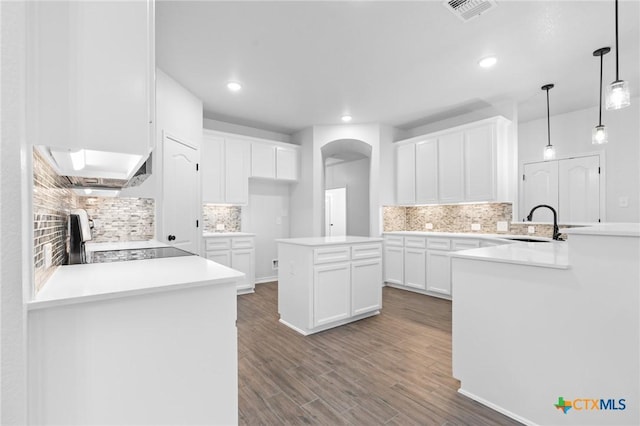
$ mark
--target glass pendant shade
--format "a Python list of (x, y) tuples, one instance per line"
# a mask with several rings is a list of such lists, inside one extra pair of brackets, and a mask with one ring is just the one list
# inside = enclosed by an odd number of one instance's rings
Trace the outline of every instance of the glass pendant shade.
[(630, 105), (630, 93), (627, 81), (617, 80), (607, 86), (606, 91), (606, 110), (615, 110), (619, 109), (624, 108)]
[(554, 159), (556, 155), (555, 148), (551, 145), (547, 145), (544, 149), (543, 156), (544, 160), (550, 160)]
[(603, 125), (598, 125), (593, 129), (592, 134), (592, 144), (597, 145), (606, 144), (608, 141), (608, 133), (607, 128)]

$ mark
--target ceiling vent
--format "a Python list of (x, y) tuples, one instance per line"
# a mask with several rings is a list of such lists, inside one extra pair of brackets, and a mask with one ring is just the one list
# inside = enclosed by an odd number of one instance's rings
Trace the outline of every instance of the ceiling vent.
[(448, 0), (443, 2), (444, 6), (460, 19), (464, 22), (466, 22), (496, 7), (496, 3), (495, 0)]

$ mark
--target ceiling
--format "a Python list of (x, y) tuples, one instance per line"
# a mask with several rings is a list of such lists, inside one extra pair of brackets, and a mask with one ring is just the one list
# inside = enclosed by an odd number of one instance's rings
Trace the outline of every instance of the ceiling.
[[(463, 22), (444, 7), (442, 1), (255, 1), (161, 1), (156, 2), (156, 45), (158, 66), (202, 100), (207, 118), (288, 134), (313, 125), (342, 124), (340, 117), (345, 113), (353, 116), (352, 124), (378, 123), (407, 129), (492, 105), (516, 105), (520, 122), (546, 116), (546, 94), (539, 88), (546, 83), (556, 83), (550, 93), (552, 115), (598, 105), (599, 59), (592, 56), (593, 50), (605, 46), (615, 47), (614, 18), (614, 1), (517, 1), (497, 0), (497, 7), (470, 21)], [(638, 96), (640, 85), (640, 0), (622, 0), (620, 4), (620, 78), (629, 81), (633, 96)], [(605, 57), (604, 84), (615, 80), (615, 49)], [(492, 69), (481, 69), (476, 62), (486, 55), (497, 55), (498, 62)], [(242, 82), (243, 90), (232, 94), (225, 86), (231, 80)]]

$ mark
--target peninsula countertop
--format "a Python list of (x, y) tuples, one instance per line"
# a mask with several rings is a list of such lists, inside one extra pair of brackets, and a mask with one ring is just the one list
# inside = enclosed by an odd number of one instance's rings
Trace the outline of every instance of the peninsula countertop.
[(198, 256), (189, 256), (151, 259), (106, 263), (67, 265), (58, 267), (46, 284), (26, 306), (29, 310), (102, 300), (202, 286), (233, 282), (242, 278), (245, 274)]
[(306, 237), (300, 238), (276, 239), (276, 243), (281, 243), (305, 246), (320, 246), (335, 245), (348, 244), (371, 243), (383, 242), (384, 238), (374, 237), (348, 236), (330, 236), (328, 237)]

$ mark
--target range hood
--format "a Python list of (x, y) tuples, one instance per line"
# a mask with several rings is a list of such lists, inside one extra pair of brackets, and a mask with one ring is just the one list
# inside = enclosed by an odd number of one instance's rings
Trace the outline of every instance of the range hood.
[(120, 189), (139, 185), (152, 173), (152, 158), (151, 154), (145, 159), (140, 155), (83, 149), (75, 150), (53, 148), (39, 146), (39, 150), (47, 159), (56, 172), (62, 177), (67, 179), (71, 188), (108, 189)]

